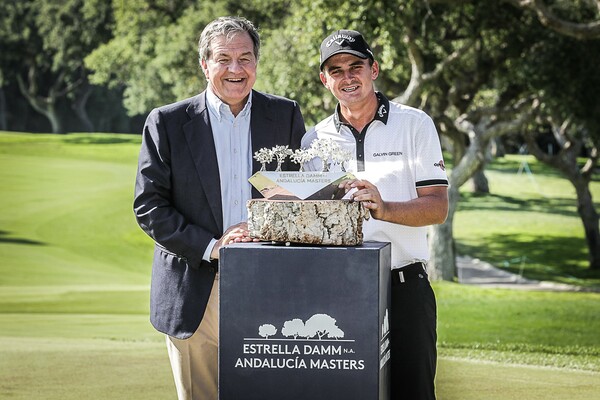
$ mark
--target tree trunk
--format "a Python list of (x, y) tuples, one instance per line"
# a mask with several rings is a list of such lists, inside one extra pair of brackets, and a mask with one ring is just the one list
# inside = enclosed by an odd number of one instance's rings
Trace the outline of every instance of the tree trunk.
[(500, 139), (495, 137), (480, 144), (485, 145), (484, 157), (470, 179), (470, 183), (472, 192), (478, 194), (489, 194), (490, 192), (488, 179), (485, 175), (485, 168), (489, 162), (493, 160), (492, 151), (493, 145), (493, 141)]
[(453, 220), (458, 204), (460, 197), (459, 188), (471, 178), (480, 165), (484, 164), (484, 153), (490, 140), (476, 134), (473, 128), (470, 137), (470, 145), (463, 154), (457, 153), (460, 158), (458, 165), (455, 165), (449, 177), (448, 197), (449, 201), (448, 216), (443, 224), (433, 226), (429, 229), (430, 235), (429, 239), (430, 259), (428, 267), (428, 272), (432, 280), (442, 280), (453, 281), (456, 274), (456, 258), (455, 243), (453, 233)]
[(484, 172), (485, 164), (482, 164), (475, 172), (473, 176), (470, 181), (471, 181), (471, 188), (473, 193), (484, 194), (490, 194), (489, 184), (488, 180)]
[(7, 112), (6, 99), (5, 95), (4, 90), (1, 86), (0, 88), (0, 130), (4, 131), (8, 129), (7, 122)]
[(94, 132), (94, 125), (89, 117), (86, 109), (86, 105), (90, 95), (91, 95), (93, 89), (91, 85), (86, 82), (78, 92), (78, 94), (73, 102), (72, 107), (83, 126), (84, 132)]
[(578, 205), (577, 208), (584, 227), (586, 240), (589, 253), (589, 267), (596, 270), (600, 269), (600, 235), (599, 216), (595, 209), (591, 193), (589, 189), (589, 185), (582, 180), (572, 181), (572, 182), (576, 189)]
[(430, 226), (429, 231), (429, 238), (430, 258), (427, 269), (431, 281), (453, 281), (456, 274), (456, 258), (454, 240), (452, 232), (452, 220), (448, 220), (443, 224)]
[(589, 254), (589, 269), (600, 269), (600, 217), (596, 211), (589, 186), (592, 172), (597, 160), (598, 149), (594, 146), (588, 149), (591, 156), (586, 165), (581, 171), (578, 165), (577, 158), (585, 144), (585, 138), (569, 135), (567, 130), (568, 124), (564, 124), (560, 128), (553, 124), (553, 131), (561, 148), (557, 154), (551, 155), (544, 153), (536, 143), (534, 135), (527, 135), (526, 138), (530, 151), (537, 159), (558, 170), (566, 177), (576, 190), (577, 200), (577, 209), (584, 228), (585, 236)]
[(496, 158), (504, 157), (506, 154), (506, 150), (503, 142), (501, 138), (493, 138), (490, 144), (490, 151), (491, 157)]
[(65, 133), (66, 131), (64, 126), (63, 121), (56, 108), (56, 102), (50, 103), (46, 109), (40, 112), (47, 117), (51, 124), (52, 133)]
[(479, 168), (485, 166), (486, 152), (489, 147), (490, 140), (509, 132), (513, 132), (520, 128), (524, 122), (529, 119), (531, 114), (527, 112), (518, 113), (518, 117), (505, 121), (495, 121), (495, 118), (481, 118), (476, 125), (465, 119), (457, 120), (455, 124), (459, 131), (465, 132), (469, 138), (469, 145), (464, 152), (454, 167), (449, 177), (449, 187), (448, 191), (449, 201), (448, 215), (445, 224), (434, 226), (431, 230), (429, 246), (430, 250), (430, 269), (432, 280), (440, 279), (452, 281), (456, 275), (456, 258), (453, 234), (453, 219), (460, 197), (459, 188), (469, 180)]
[(456, 265), (456, 258), (455, 243), (453, 233), (453, 220), (460, 196), (458, 187), (450, 185), (448, 193), (449, 199), (449, 207), (447, 219), (443, 224), (433, 225), (429, 228), (429, 240), (430, 258), (428, 266), (428, 272), (430, 279), (434, 281), (438, 280), (453, 281), (457, 274)]
[[(58, 97), (55, 92), (54, 88), (50, 88), (49, 93), (47, 97), (38, 96), (34, 89), (28, 90), (21, 76), (17, 74), (17, 80), (20, 91), (34, 109), (48, 118), (53, 133), (64, 133), (65, 129), (63, 121), (57, 109), (57, 105)], [(30, 72), (30, 80), (35, 79), (34, 72)]]

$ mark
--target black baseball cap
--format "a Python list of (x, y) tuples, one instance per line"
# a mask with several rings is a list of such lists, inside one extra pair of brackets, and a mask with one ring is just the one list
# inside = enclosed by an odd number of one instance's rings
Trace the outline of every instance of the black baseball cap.
[(320, 69), (322, 70), (325, 62), (334, 55), (341, 53), (348, 53), (364, 59), (368, 58), (374, 61), (374, 56), (372, 50), (363, 37), (361, 33), (353, 30), (337, 30), (337, 31), (328, 36), (321, 44), (320, 49)]

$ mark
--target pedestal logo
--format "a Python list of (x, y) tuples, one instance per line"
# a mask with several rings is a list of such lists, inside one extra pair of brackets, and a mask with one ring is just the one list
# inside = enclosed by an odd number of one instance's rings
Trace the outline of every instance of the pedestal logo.
[(338, 325), (336, 319), (327, 314), (315, 314), (305, 321), (295, 318), (286, 321), (279, 328), (269, 322), (257, 326), (257, 336), (244, 337), (240, 353), (235, 362), (235, 368), (244, 368), (261, 369), (265, 368), (288, 369), (354, 370), (363, 370), (366, 362), (355, 353), (355, 339), (349, 338), (346, 334)]

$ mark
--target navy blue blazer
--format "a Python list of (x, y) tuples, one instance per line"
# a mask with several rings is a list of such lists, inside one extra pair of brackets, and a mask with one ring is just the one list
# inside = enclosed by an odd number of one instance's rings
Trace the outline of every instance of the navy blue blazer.
[[(151, 284), (150, 321), (158, 331), (180, 339), (189, 338), (197, 329), (203, 316), (214, 280), (217, 264), (202, 260), (203, 253), (211, 240), (220, 238), (227, 227), (223, 227), (221, 194), (218, 164), (206, 101), (206, 92), (194, 97), (155, 109), (148, 115), (144, 128), (138, 164), (133, 208), (138, 224), (155, 242)], [(305, 131), (304, 121), (297, 103), (285, 98), (253, 91), (250, 128), (251, 132), (252, 152), (278, 145), (287, 145), (293, 149), (300, 148), (301, 139)], [(260, 164), (253, 158), (253, 173), (260, 169)], [(288, 160), (284, 170), (298, 169)], [(261, 197), (257, 191), (253, 189), (253, 197)]]

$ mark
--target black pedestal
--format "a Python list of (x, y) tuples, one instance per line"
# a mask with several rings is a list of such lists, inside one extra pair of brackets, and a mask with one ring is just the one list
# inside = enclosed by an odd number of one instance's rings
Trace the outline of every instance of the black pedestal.
[(319, 247), (274, 245), (269, 243), (253, 243), (228, 246), (220, 251), (220, 309), (219, 400), (353, 400), (385, 400), (389, 398), (389, 363), (388, 312), (390, 300), (390, 247), (389, 243), (368, 242), (356, 247)]

